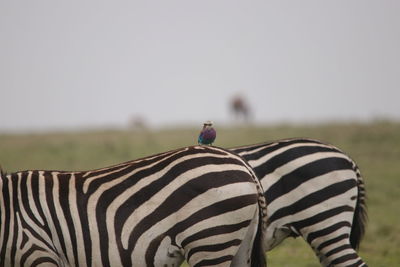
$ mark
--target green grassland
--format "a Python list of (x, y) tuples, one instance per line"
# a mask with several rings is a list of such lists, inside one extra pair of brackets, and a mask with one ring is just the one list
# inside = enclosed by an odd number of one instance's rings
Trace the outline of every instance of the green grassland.
[[(366, 183), (369, 220), (366, 235), (360, 249), (360, 254), (370, 266), (400, 266), (400, 123), (381, 121), (367, 124), (353, 123), (338, 123), (319, 125), (309, 125), (297, 126), (285, 125), (258, 127), (249, 126), (243, 127), (217, 128), (218, 134), (215, 146), (229, 147), (293, 137), (307, 137), (319, 139), (336, 145), (348, 154), (358, 163)], [(40, 134), (0, 134), (0, 165), (8, 172), (29, 169), (84, 170), (102, 167), (184, 146), (196, 144), (199, 129), (183, 128), (173, 128), (154, 131), (146, 130), (137, 131), (123, 130), (101, 130)], [(304, 241), (298, 238), (285, 240), (283, 244), (268, 253), (269, 266), (319, 266), (318, 261)]]

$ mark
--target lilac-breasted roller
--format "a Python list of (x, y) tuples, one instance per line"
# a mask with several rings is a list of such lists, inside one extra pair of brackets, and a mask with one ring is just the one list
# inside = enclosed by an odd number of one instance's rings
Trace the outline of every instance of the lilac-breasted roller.
[(212, 123), (211, 121), (207, 121), (203, 124), (203, 128), (199, 135), (198, 140), (198, 144), (203, 145), (212, 145), (212, 144), (216, 138), (216, 132), (214, 128), (212, 127)]

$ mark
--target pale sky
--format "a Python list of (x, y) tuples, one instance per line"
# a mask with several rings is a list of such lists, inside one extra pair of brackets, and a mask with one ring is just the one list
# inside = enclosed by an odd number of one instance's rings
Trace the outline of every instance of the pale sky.
[(0, 132), (12, 130), (63, 129), (109, 125), (123, 126), (134, 116), (143, 116), (151, 126), (166, 126), (185, 123), (200, 124), (207, 119), (223, 124), (230, 121), (228, 100), (239, 91), (250, 102), (255, 122), (266, 123), (343, 120), (368, 120), (376, 118), (400, 119), (400, 1), (337, 0), (333, 1), (234, 1), (230, 0), (182, 1), (6, 1), (0, 1)]

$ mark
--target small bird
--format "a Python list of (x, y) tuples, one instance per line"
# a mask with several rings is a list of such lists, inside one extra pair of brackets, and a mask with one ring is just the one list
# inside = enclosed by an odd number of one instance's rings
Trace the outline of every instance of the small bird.
[(203, 128), (199, 135), (198, 140), (198, 144), (203, 145), (212, 145), (212, 144), (216, 138), (216, 131), (212, 126), (213, 123), (211, 121), (207, 121), (203, 124)]

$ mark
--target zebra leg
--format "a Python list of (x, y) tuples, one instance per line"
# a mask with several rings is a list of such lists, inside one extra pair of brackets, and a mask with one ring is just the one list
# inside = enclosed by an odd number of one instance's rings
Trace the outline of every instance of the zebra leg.
[[(38, 257), (37, 253), (34, 253), (25, 260), (27, 261), (23, 261), (17, 262), (19, 263), (13, 266), (33, 266), (52, 267), (65, 267), (64, 263), (59, 260), (55, 260), (51, 255), (46, 255), (43, 253), (40, 254), (42, 255)], [(0, 266), (11, 266), (6, 263), (6, 265), (2, 265), (0, 262)]]
[(252, 251), (256, 236), (257, 233), (258, 223), (259, 225), (258, 210), (255, 215), (248, 228), (246, 235), (241, 243), (241, 244), (238, 251), (234, 257), (230, 266), (233, 267), (251, 266), (251, 261)]
[[(325, 200), (312, 205), (307, 209), (303, 209), (296, 213), (296, 218), (302, 218), (299, 220), (291, 223), (295, 233), (298, 233), (308, 242), (315, 252), (323, 266), (337, 266), (341, 267), (348, 266), (366, 266), (351, 245), (350, 238), (356, 204), (357, 189), (355, 179), (350, 176), (342, 176), (352, 178), (342, 178), (343, 181), (324, 187), (320, 190), (313, 193), (313, 199), (320, 199)], [(330, 175), (335, 181), (339, 181), (339, 177), (334, 176)], [(309, 197), (301, 200), (304, 201), (312, 201), (312, 198)], [(321, 191), (325, 194), (323, 199)], [(332, 191), (332, 195), (327, 194)]]
[(355, 250), (351, 246), (349, 238), (350, 236), (351, 226), (348, 221), (336, 221), (331, 223), (326, 222), (327, 227), (323, 228), (315, 228), (319, 230), (306, 233), (300, 230), (301, 233), (304, 239), (308, 242), (315, 252), (320, 261), (322, 266), (330, 267), (333, 266), (337, 267), (354, 266), (367, 266), (357, 254)]
[[(184, 246), (186, 259), (190, 266), (217, 266), (221, 267), (238, 266), (250, 266), (250, 262), (247, 261), (251, 254), (252, 243), (250, 242), (254, 237), (257, 227), (258, 219), (254, 219), (256, 213), (258, 217), (258, 211), (257, 206), (251, 205), (222, 215), (211, 218), (206, 221), (207, 225), (212, 225), (216, 226), (211, 229), (203, 231), (199, 240), (195, 235), (186, 237), (192, 241)], [(232, 261), (235, 261), (235, 265), (232, 265)], [(243, 261), (245, 265), (240, 265)]]
[(22, 220), (20, 214), (20, 212), (16, 212), (16, 224), (17, 228), (14, 234), (17, 236), (15, 245), (16, 249), (6, 248), (5, 258), (0, 259), (0, 267), (15, 266), (15, 267), (22, 266), (65, 267), (65, 263), (57, 252), (54, 251), (54, 250), (41, 240), (35, 237), (29, 229), (23, 227)]
[(327, 266), (332, 267), (330, 266), (341, 267), (349, 266), (358, 267), (367, 267), (367, 264), (360, 258), (355, 250), (351, 246), (349, 242), (345, 242), (340, 245), (336, 245), (330, 250), (332, 251), (325, 254), (321, 254), (320, 260), (322, 266)]

